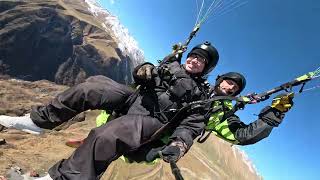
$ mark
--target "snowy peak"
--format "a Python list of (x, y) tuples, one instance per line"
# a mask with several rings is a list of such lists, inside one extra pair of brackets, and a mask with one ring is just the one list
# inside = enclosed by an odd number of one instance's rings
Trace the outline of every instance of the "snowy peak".
[(103, 8), (97, 0), (86, 0), (84, 1), (88, 4), (89, 10), (101, 23), (102, 27), (107, 31), (111, 31), (111, 32), (114, 36), (114, 37), (117, 41), (119, 49), (126, 55), (133, 59), (135, 64), (133, 65), (135, 66), (145, 61), (144, 54), (142, 50), (138, 47), (138, 44), (136, 40), (130, 35), (129, 30), (122, 25), (117, 17), (113, 15), (107, 10)]

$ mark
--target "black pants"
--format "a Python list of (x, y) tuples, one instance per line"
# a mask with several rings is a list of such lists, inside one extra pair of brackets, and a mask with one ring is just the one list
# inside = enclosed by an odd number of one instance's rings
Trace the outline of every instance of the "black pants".
[(111, 79), (104, 76), (94, 76), (87, 79), (86, 82), (77, 85), (68, 89), (57, 96), (50, 102), (46, 105), (42, 106), (33, 107), (30, 116), (35, 124), (42, 128), (48, 129), (52, 129), (73, 117), (78, 114), (84, 111), (91, 109), (106, 109), (112, 111), (116, 109), (120, 109), (122, 105), (124, 105), (129, 96), (133, 94), (135, 90), (127, 86), (116, 82)]
[(121, 155), (129, 153), (136, 150), (145, 142), (149, 139), (151, 135), (163, 125), (158, 119), (142, 115), (135, 115), (124, 115), (100, 127), (93, 129), (80, 147), (67, 159), (59, 162), (49, 169), (49, 173), (52, 178), (56, 180), (91, 180), (100, 179), (110, 163)]

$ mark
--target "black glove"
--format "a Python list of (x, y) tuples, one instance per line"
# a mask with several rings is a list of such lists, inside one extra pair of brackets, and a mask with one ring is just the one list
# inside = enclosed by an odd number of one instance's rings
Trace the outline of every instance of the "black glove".
[(180, 158), (180, 148), (176, 146), (163, 146), (165, 147), (154, 148), (149, 151), (146, 156), (146, 160), (147, 162), (151, 162), (158, 158), (162, 158), (165, 162), (170, 162), (170, 160), (174, 160), (176, 163)]
[(180, 148), (177, 146), (166, 146), (163, 150), (159, 152), (160, 157), (164, 160), (164, 161), (169, 163), (171, 159), (172, 160), (176, 162), (180, 159), (182, 155), (181, 154)]
[(173, 141), (169, 144), (171, 145), (166, 146), (164, 149), (159, 152), (160, 157), (166, 162), (168, 162), (168, 163), (173, 160), (175, 162), (176, 162), (185, 154), (187, 150), (187, 146), (184, 142), (180, 141)]
[(159, 152), (165, 148), (167, 146), (161, 146), (163, 147), (153, 148), (146, 154), (146, 161), (148, 162), (152, 162), (156, 159), (161, 157), (160, 156)]
[(167, 145), (162, 147), (156, 148), (151, 149), (147, 154), (146, 156), (146, 160), (147, 162), (151, 162), (157, 158), (161, 157), (164, 161), (169, 163), (172, 160), (176, 162), (184, 155), (187, 150), (187, 146), (184, 142), (178, 141), (174, 141)]
[(153, 77), (157, 76), (157, 72), (154, 66), (150, 64), (145, 64), (141, 66), (138, 70), (136, 74), (136, 75), (139, 79), (148, 80), (148, 81), (152, 79)]

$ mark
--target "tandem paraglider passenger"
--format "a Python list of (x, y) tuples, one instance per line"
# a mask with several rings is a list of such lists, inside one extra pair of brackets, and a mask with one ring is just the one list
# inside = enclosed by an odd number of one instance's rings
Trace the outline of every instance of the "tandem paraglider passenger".
[[(179, 149), (179, 155), (176, 161), (186, 153), (193, 143), (193, 141), (201, 132), (204, 127), (204, 115), (205, 111), (200, 109), (193, 109), (187, 105), (191, 102), (208, 99), (208, 87), (205, 76), (216, 66), (219, 58), (218, 51), (208, 42), (196, 46), (189, 52), (185, 64), (180, 64), (181, 60), (176, 54), (170, 55), (164, 60), (161, 66), (156, 67), (150, 63), (145, 63), (135, 68), (133, 75), (137, 84), (142, 85), (137, 93), (105, 77), (97, 79), (96, 83), (89, 81), (71, 88), (62, 93), (47, 105), (34, 108), (30, 116), (18, 117), (0, 116), (0, 124), (10, 127), (24, 130), (28, 129), (40, 133), (43, 128), (51, 129), (81, 112), (90, 109), (114, 109), (125, 103), (128, 97), (130, 106), (126, 114), (98, 128), (92, 130), (82, 145), (68, 159), (60, 161), (49, 170), (49, 176), (53, 179), (97, 179), (101, 177), (111, 162), (121, 156), (137, 149), (157, 138), (155, 134), (161, 134), (163, 130), (172, 132), (166, 149), (170, 149), (170, 147), (175, 147)], [(170, 154), (163, 153), (163, 156), (170, 156)], [(170, 127), (166, 126), (169, 122)]]

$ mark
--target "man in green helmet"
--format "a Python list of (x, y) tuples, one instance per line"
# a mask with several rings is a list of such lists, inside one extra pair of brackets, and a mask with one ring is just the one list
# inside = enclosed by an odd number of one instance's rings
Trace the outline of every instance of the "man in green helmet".
[[(214, 101), (211, 108), (216, 109), (221, 106), (221, 108), (212, 112), (207, 120), (205, 130), (214, 132), (218, 136), (234, 144), (243, 145), (253, 144), (267, 137), (271, 132), (274, 127), (278, 127), (282, 121), (286, 112), (292, 107), (293, 103), (293, 94), (291, 93), (289, 94), (282, 94), (275, 97), (273, 101), (271, 106), (268, 106), (262, 109), (258, 116), (258, 119), (254, 121), (247, 125), (241, 121), (239, 117), (234, 114), (228, 114), (233, 107), (231, 100), (224, 100)], [(244, 89), (246, 85), (246, 81), (243, 75), (239, 73), (234, 72), (230, 72), (217, 77), (215, 85), (211, 96), (219, 96), (223, 95), (236, 96)], [(231, 87), (234, 87), (234, 91), (230, 91)]]

